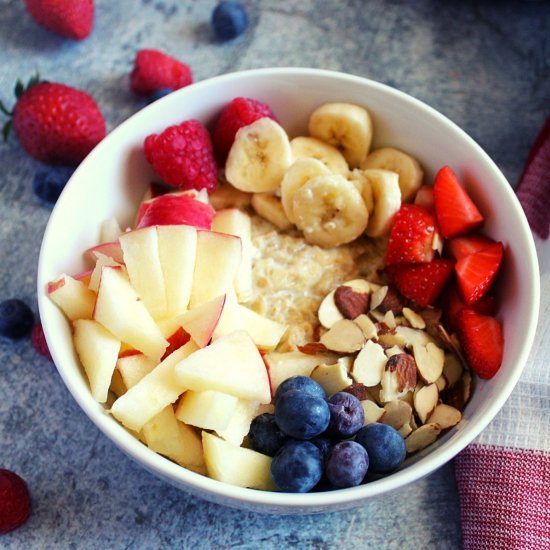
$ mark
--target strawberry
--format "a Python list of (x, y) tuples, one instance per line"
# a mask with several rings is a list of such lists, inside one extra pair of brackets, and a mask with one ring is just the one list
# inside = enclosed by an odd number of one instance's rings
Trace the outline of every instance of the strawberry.
[(250, 98), (238, 97), (228, 103), (223, 109), (215, 125), (213, 132), (213, 141), (216, 158), (221, 166), (224, 164), (237, 132), (240, 128), (248, 125), (260, 118), (267, 117), (277, 120), (270, 107), (266, 104)]
[(446, 249), (453, 258), (457, 260), (469, 254), (478, 252), (492, 244), (496, 242), (495, 241), (481, 234), (473, 234), (465, 236), (446, 240)]
[(18, 474), (6, 469), (0, 469), (0, 534), (4, 534), (14, 530), (21, 526), (28, 520), (31, 510), (31, 506), (30, 495), (26, 483)]
[(502, 242), (496, 242), (477, 252), (469, 254), (460, 258), (455, 265), (458, 287), (462, 298), (467, 305), (471, 305), (477, 301), (485, 294), (492, 284), (500, 268), (502, 261), (504, 252), (504, 248)]
[(480, 314), (466, 307), (457, 315), (457, 334), (468, 364), (481, 378), (488, 379), (493, 377), (499, 369), (502, 362), (504, 344), (503, 329), (501, 323), (494, 317)]
[(471, 306), (467, 306), (461, 298), (455, 284), (449, 286), (445, 293), (443, 300), (443, 313), (446, 325), (450, 330), (455, 330), (456, 326), (456, 320), (459, 312), (463, 309), (467, 307), (478, 313), (485, 315), (495, 315), (498, 306), (496, 298), (490, 294), (486, 294)]
[(483, 223), (483, 217), (472, 200), (460, 184), (456, 175), (449, 166), (444, 166), (436, 175), (434, 186), (434, 202), (437, 222), (443, 237), (450, 238), (465, 234), (480, 227)]
[(77, 40), (81, 40), (89, 36), (92, 29), (94, 17), (94, 4), (93, 0), (25, 0), (26, 9), (36, 22), (50, 31), (65, 37)]
[(144, 150), (146, 158), (160, 177), (167, 183), (182, 190), (191, 189), (199, 190), (204, 188), (210, 191), (217, 187), (217, 166), (213, 154), (211, 138), (203, 124), (196, 120), (187, 120), (178, 125), (168, 127), (160, 134), (152, 134), (146, 137), (144, 144)]
[(193, 82), (193, 78), (191, 70), (189, 66), (175, 58), (159, 50), (151, 49), (143, 49), (137, 52), (134, 62), (134, 66), (130, 76), (130, 86), (132, 91), (137, 95), (146, 97), (158, 91), (167, 89), (176, 90), (185, 87)]
[(453, 261), (446, 259), (435, 259), (430, 262), (422, 263), (403, 263), (390, 265), (386, 267), (386, 273), (403, 296), (415, 302), (422, 307), (426, 307), (433, 304), (445, 286), (452, 273), (453, 267)]
[(437, 230), (435, 218), (429, 211), (422, 207), (414, 204), (403, 204), (395, 216), (390, 234), (388, 245), (385, 258), (386, 266), (398, 263), (416, 263), (429, 262), (434, 258), (433, 239)]
[(18, 81), (15, 90), (17, 101), (12, 112), (8, 112), (4, 106), (0, 104), (0, 110), (13, 117), (4, 126), (3, 132), (6, 139), (12, 124), (21, 145), (26, 152), (37, 160), (50, 164), (78, 165), (95, 146), (102, 140), (106, 133), (105, 121), (97, 105), (91, 96), (82, 91), (59, 83), (39, 82), (37, 77), (33, 77), (26, 88)]

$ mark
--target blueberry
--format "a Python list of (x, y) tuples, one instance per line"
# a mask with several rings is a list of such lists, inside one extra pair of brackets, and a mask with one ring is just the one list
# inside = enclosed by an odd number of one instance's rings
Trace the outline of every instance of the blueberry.
[(326, 398), (326, 394), (323, 388), (314, 380), (306, 376), (297, 375), (284, 380), (278, 387), (275, 394), (274, 400), (276, 404), (281, 395), (290, 390), (298, 390), (324, 399)]
[(294, 438), (304, 440), (311, 439), (319, 435), (325, 431), (328, 425), (330, 418), (330, 412), (325, 399), (297, 390), (290, 390), (281, 395), (275, 406), (275, 416), (277, 424), (284, 433)]
[(27, 304), (17, 299), (9, 299), (0, 303), (0, 334), (9, 338), (14, 339), (20, 338), (30, 334), (34, 325), (34, 314)]
[(314, 438), (310, 440), (313, 444), (317, 446), (321, 452), (323, 460), (326, 460), (334, 444), (332, 440), (326, 437), (320, 436)]
[(350, 437), (357, 433), (364, 423), (364, 411), (358, 398), (351, 394), (346, 392), (338, 392), (330, 396), (327, 401), (330, 411), (330, 421), (327, 433), (332, 437), (340, 439), (345, 439)]
[(275, 415), (268, 413), (263, 413), (253, 419), (248, 436), (252, 447), (256, 451), (269, 456), (274, 456), (275, 454), (288, 439), (288, 438), (279, 428), (275, 420)]
[(364, 447), (354, 441), (341, 441), (334, 446), (331, 451), (327, 460), (325, 470), (327, 478), (332, 485), (339, 488), (353, 487), (361, 484), (367, 472), (369, 465), (369, 457)]
[(400, 433), (392, 427), (388, 425), (380, 423), (371, 423), (361, 428), (355, 437), (355, 441), (361, 444), (366, 450), (368, 454), (370, 462), (370, 469), (373, 473), (386, 474), (390, 473), (398, 469), (404, 461), (406, 454), (406, 448), (404, 439)]
[(306, 441), (298, 441), (290, 440), (279, 450), (273, 458), (271, 466), (271, 472), (274, 483), (280, 490), (285, 492), (300, 493), (308, 492), (318, 483), (322, 476), (323, 472), (323, 462), (320, 450), (313, 443)]
[(46, 171), (40, 171), (36, 173), (33, 179), (33, 191), (37, 197), (47, 203), (52, 204), (56, 202), (70, 177), (74, 171), (74, 169), (69, 167), (53, 167)]
[(244, 32), (248, 24), (248, 17), (244, 7), (239, 2), (223, 1), (216, 6), (212, 13), (211, 23), (215, 33), (218, 38), (223, 41), (232, 40)]
[(147, 103), (150, 104), (167, 95), (168, 95), (174, 91), (172, 88), (161, 88), (156, 90), (149, 95), (147, 99)]

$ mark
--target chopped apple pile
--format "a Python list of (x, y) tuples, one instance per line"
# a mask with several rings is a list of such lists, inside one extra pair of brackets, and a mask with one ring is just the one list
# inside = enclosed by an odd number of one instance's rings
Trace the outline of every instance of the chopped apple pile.
[[(271, 458), (241, 446), (254, 417), (268, 408), (272, 398), (272, 387), (262, 354), (276, 348), (288, 327), (263, 316), (243, 305), (253, 295), (251, 221), (247, 214), (236, 208), (225, 208), (216, 212), (203, 193), (184, 192), (153, 196), (148, 192), (139, 206), (134, 227), (121, 231), (114, 220), (103, 225), (101, 235), (106, 240), (82, 252), (91, 265), (86, 272), (74, 275), (62, 274), (47, 286), (48, 295), (72, 323), (74, 346), (90, 385), (92, 397), (107, 408), (113, 417), (151, 449), (187, 468), (222, 481), (260, 489), (274, 489), (269, 470)], [(306, 362), (314, 367), (310, 356), (305, 356)], [(292, 373), (286, 372), (277, 378), (285, 378)]]

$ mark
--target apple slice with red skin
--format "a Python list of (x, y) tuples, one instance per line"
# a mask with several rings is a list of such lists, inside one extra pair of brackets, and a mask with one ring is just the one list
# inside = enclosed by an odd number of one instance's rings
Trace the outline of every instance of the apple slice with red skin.
[(97, 252), (110, 257), (115, 261), (122, 264), (124, 263), (123, 254), (121, 246), (119, 241), (108, 242), (96, 245), (85, 250), (84, 255), (87, 259), (88, 258), (93, 261), (95, 265), (97, 257), (95, 253)]
[(205, 347), (210, 341), (215, 330), (218, 325), (226, 300), (226, 295), (224, 294), (200, 305), (182, 314), (177, 320), (181, 326), (191, 337), (196, 344), (201, 348)]

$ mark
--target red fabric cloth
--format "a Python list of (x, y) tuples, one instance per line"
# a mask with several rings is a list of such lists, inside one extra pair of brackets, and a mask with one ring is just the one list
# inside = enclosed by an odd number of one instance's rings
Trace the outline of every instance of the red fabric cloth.
[(457, 482), (460, 498), (463, 539), (465, 550), (546, 550), (550, 549), (550, 453), (539, 451), (518, 449), (472, 444), (457, 456), (455, 460)]
[(549, 202), (550, 194), (550, 116), (536, 139), (531, 149), (526, 162), (523, 173), (516, 189), (517, 196), (524, 210), (532, 231), (544, 239), (548, 238), (550, 231), (550, 206)]

